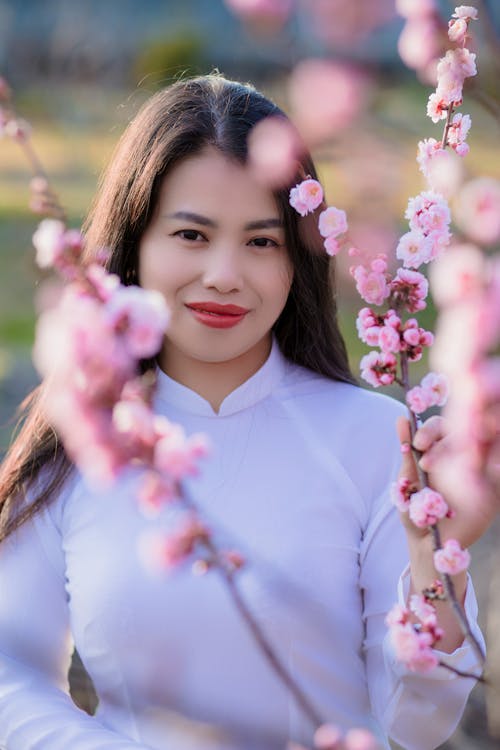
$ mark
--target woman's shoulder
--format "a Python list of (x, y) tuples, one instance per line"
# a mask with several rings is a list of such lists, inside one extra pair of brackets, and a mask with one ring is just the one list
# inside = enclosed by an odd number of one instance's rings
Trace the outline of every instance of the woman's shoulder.
[(393, 428), (395, 418), (406, 413), (405, 405), (392, 396), (363, 387), (359, 385), (336, 380), (312, 371), (294, 363), (288, 362), (282, 384), (280, 395), (283, 400), (293, 399), (295, 403), (313, 414), (328, 414), (337, 418), (344, 416), (350, 421), (374, 422), (378, 425), (389, 422)]

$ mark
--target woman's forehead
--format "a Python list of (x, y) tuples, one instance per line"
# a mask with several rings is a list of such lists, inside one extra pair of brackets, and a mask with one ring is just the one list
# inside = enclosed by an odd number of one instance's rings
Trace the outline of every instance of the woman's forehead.
[(164, 177), (159, 196), (159, 207), (162, 214), (189, 211), (215, 218), (212, 214), (225, 215), (231, 211), (241, 216), (248, 216), (248, 221), (275, 218), (280, 218), (277, 202), (271, 190), (259, 182), (248, 167), (226, 156), (216, 149), (209, 147), (199, 154), (189, 157), (178, 164)]

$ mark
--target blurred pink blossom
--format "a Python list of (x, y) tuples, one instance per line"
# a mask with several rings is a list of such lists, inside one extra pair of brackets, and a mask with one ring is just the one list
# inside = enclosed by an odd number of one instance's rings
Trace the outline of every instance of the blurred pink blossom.
[(402, 662), (412, 671), (425, 673), (428, 672), (437, 666), (439, 660), (436, 654), (432, 649), (434, 639), (431, 633), (425, 631), (417, 633), (411, 623), (392, 625), (389, 629), (390, 639), (397, 659)]
[(458, 194), (454, 205), (455, 211), (454, 215), (457, 225), (472, 241), (487, 245), (500, 241), (500, 181), (489, 177), (480, 177), (466, 183)]
[(194, 550), (198, 542), (205, 540), (210, 535), (207, 529), (196, 516), (188, 515), (179, 524), (177, 529), (166, 532), (157, 531), (145, 532), (139, 537), (138, 549), (139, 555), (146, 568), (153, 572), (162, 572), (176, 566), (185, 560)]
[(397, 13), (406, 18), (412, 18), (426, 16), (436, 12), (437, 11), (436, 0), (396, 0), (395, 5)]
[(410, 481), (405, 477), (401, 477), (391, 485), (391, 497), (392, 503), (396, 506), (399, 511), (403, 513), (408, 511), (410, 504), (412, 495), (415, 490)]
[(335, 236), (331, 235), (325, 239), (323, 244), (328, 255), (333, 256), (337, 255), (340, 250), (340, 246)]
[(394, 277), (390, 283), (390, 289), (391, 303), (395, 306), (403, 305), (406, 310), (411, 313), (417, 312), (425, 308), (426, 304), (425, 300), (428, 294), (428, 281), (420, 272), (404, 268), (398, 268)]
[(321, 40), (335, 47), (336, 52), (341, 48), (348, 49), (350, 45), (361, 41), (376, 28), (391, 20), (394, 16), (394, 0), (357, 0), (353, 2), (349, 0), (300, 0), (304, 18), (311, 21), (315, 32)]
[(455, 20), (450, 20), (449, 23), (448, 36), (451, 41), (460, 44), (464, 42), (467, 34), (468, 25), (466, 20), (462, 18), (458, 18)]
[(319, 230), (321, 235), (326, 238), (331, 236), (336, 237), (341, 234), (346, 232), (348, 227), (345, 211), (332, 206), (331, 206), (321, 212), (318, 222)]
[(163, 474), (150, 470), (145, 473), (142, 479), (137, 495), (139, 508), (144, 516), (151, 518), (157, 518), (164, 506), (179, 498), (178, 489), (176, 483), (170, 478)]
[(462, 5), (455, 8), (455, 12), (451, 15), (454, 18), (469, 20), (477, 20), (478, 16), (478, 10), (473, 6)]
[(83, 248), (83, 238), (79, 230), (67, 230), (64, 222), (54, 219), (46, 218), (41, 221), (32, 238), (33, 244), (36, 250), (36, 262), (40, 268), (55, 267), (64, 274), (68, 267), (72, 269), (74, 264), (81, 255)]
[(412, 16), (405, 25), (398, 39), (398, 51), (401, 58), (408, 67), (418, 70), (426, 69), (442, 53), (442, 46), (441, 25), (436, 15), (423, 15)]
[(277, 29), (288, 19), (293, 7), (293, 0), (225, 0), (226, 5), (235, 13), (241, 16), (243, 20), (261, 23), (263, 28), (268, 27), (273, 30)]
[(297, 64), (288, 81), (288, 92), (293, 118), (307, 143), (314, 143), (330, 138), (350, 124), (361, 110), (367, 95), (367, 76), (350, 65), (319, 58), (303, 60)]
[(106, 319), (115, 331), (119, 331), (126, 340), (126, 345), (132, 357), (138, 359), (152, 357), (160, 350), (163, 337), (168, 325), (170, 315), (163, 296), (160, 292), (153, 290), (145, 290), (135, 286), (119, 287), (109, 300), (105, 308)]
[(288, 120), (281, 117), (273, 116), (262, 120), (251, 130), (248, 142), (249, 165), (256, 179), (272, 188), (281, 187), (290, 182), (297, 171), (297, 163), (303, 151), (303, 147), (298, 133)]
[(371, 732), (365, 729), (359, 728), (354, 728), (347, 731), (344, 740), (345, 750), (376, 750), (379, 746), (377, 741)]
[(188, 437), (181, 425), (172, 423), (164, 417), (156, 417), (155, 424), (157, 439), (154, 448), (153, 464), (155, 468), (171, 477), (177, 482), (185, 477), (195, 475), (199, 472), (198, 463), (199, 459), (208, 455), (208, 443), (206, 437), (201, 434), (194, 434)]
[(428, 186), (434, 191), (441, 194), (447, 199), (453, 196), (458, 190), (463, 182), (464, 170), (460, 157), (465, 156), (468, 149), (468, 145), (462, 142), (456, 145), (453, 150), (447, 149), (438, 149), (427, 162), (425, 174)]
[(448, 539), (444, 543), (442, 548), (434, 551), (434, 565), (437, 571), (449, 575), (455, 575), (467, 569), (470, 563), (470, 555), (468, 550), (461, 548), (459, 542), (454, 539)]
[(414, 594), (410, 596), (409, 604), (411, 611), (423, 622), (430, 619), (434, 620), (436, 617), (436, 610), (434, 606), (426, 600), (422, 594)]
[(419, 491), (414, 493), (411, 497), (409, 508), (409, 516), (412, 521), (417, 527), (422, 528), (436, 524), (439, 519), (446, 517), (448, 510), (448, 506), (441, 494), (429, 487), (425, 487)]
[(434, 300), (441, 307), (464, 301), (479, 294), (483, 286), (485, 266), (484, 257), (479, 248), (472, 244), (465, 244), (452, 245), (447, 253), (433, 263), (430, 269), (430, 275)]
[(315, 731), (313, 740), (314, 746), (317, 750), (333, 750), (340, 742), (342, 738), (342, 734), (339, 728), (332, 724), (323, 724)]
[(427, 392), (420, 386), (415, 386), (408, 391), (406, 395), (406, 401), (409, 407), (415, 414), (419, 414), (427, 410), (430, 406)]

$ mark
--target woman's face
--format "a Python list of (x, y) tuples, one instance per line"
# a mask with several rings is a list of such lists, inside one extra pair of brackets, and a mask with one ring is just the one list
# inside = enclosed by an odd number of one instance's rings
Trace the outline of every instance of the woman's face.
[(167, 175), (162, 184), (155, 213), (140, 242), (139, 255), (139, 279), (142, 287), (161, 291), (170, 307), (171, 317), (162, 354), (162, 365), (168, 373), (171, 363), (193, 359), (202, 362), (220, 363), (245, 355), (262, 360), (263, 350), (268, 354), (271, 336), (270, 331), (286, 303), (294, 272), (285, 245), (285, 235), (274, 196), (251, 176), (245, 167), (229, 159), (213, 148), (207, 147), (204, 151), (183, 161)]

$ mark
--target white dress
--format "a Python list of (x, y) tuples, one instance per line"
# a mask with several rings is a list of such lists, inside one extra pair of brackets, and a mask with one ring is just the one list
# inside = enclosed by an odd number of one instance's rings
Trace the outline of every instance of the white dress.
[[(409, 750), (425, 750), (440, 745), (455, 728), (473, 683), (440, 668), (425, 676), (410, 673), (394, 661), (386, 636), (384, 615), (398, 597), (398, 580), (407, 563), (406, 538), (388, 495), (401, 459), (393, 425), (403, 406), (388, 397), (324, 378), (286, 361), (275, 342), (264, 367), (225, 399), (217, 415), (203, 398), (160, 372), (156, 411), (185, 426), (188, 433), (204, 431), (212, 442), (212, 456), (204, 462), (201, 476), (186, 483), (221, 545), (240, 550), (250, 563), (239, 576), (240, 588), (283, 661), (326, 719), (343, 727), (365, 726), (376, 732), (386, 748), (388, 734)], [(0, 545), (0, 747), (10, 750), (195, 750), (282, 750), (288, 738), (310, 743), (311, 727), (256, 647), (216, 572), (197, 578), (186, 565), (170, 573), (151, 575), (138, 560), (137, 549), (140, 533), (176, 522), (173, 509), (154, 522), (141, 516), (134, 495), (138, 474), (130, 471), (110, 488), (97, 492), (75, 477), (55, 502)], [(100, 701), (95, 718), (74, 706), (67, 692), (67, 672), (74, 643), (93, 681)], [(442, 658), (465, 671), (476, 667), (472, 650), (466, 645)], [(465, 607), (478, 637), (475, 596), (469, 584)], [(404, 600), (407, 575), (399, 582), (399, 598)]]

